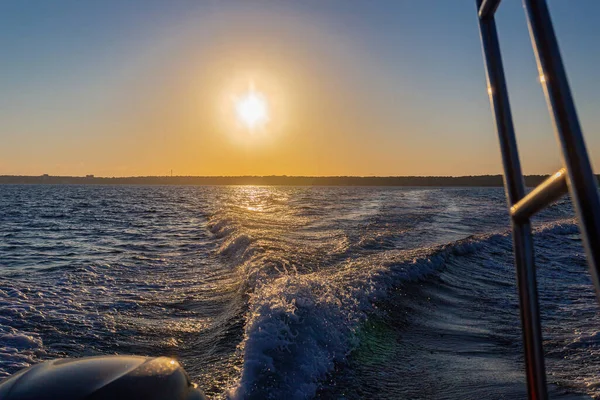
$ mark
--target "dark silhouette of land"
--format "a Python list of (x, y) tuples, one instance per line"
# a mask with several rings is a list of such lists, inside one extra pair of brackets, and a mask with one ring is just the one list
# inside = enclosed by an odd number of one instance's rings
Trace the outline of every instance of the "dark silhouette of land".
[[(431, 176), (400, 176), (378, 177), (338, 176), (319, 177), (301, 176), (156, 176), (134, 177), (96, 177), (89, 175), (85, 177), (57, 176), (20, 176), (0, 175), (0, 184), (74, 184), (109, 185), (257, 185), (294, 186), (401, 186), (416, 187), (420, 186), (439, 187), (503, 187), (502, 175), (463, 176), (459, 177)], [(525, 176), (526, 185), (532, 187), (542, 182), (548, 176), (538, 175)]]

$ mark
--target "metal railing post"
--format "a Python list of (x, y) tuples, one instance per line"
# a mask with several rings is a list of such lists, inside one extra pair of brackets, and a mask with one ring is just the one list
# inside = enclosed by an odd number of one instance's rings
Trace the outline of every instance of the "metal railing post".
[(571, 198), (575, 206), (583, 241), (586, 251), (590, 271), (597, 295), (600, 299), (600, 199), (598, 193), (598, 182), (592, 170), (569, 85), (546, 2), (545, 0), (524, 0), (531, 40), (535, 51), (540, 79), (543, 84), (545, 94), (551, 116), (553, 120), (557, 136), (562, 152), (563, 164), (567, 171), (568, 177), (567, 181)]
[[(532, 233), (529, 219), (519, 221), (511, 218), (521, 319), (523, 334), (528, 393), (531, 399), (547, 399), (545, 370), (537, 292), (537, 287)], [(519, 159), (507, 89), (494, 17), (490, 15), (479, 19), (480, 32), (488, 81), (488, 91), (498, 134), (504, 169), (504, 180), (509, 208), (521, 200), (525, 195), (525, 187)], [(483, 0), (477, 0), (478, 13)]]
[(530, 218), (569, 191), (574, 204), (588, 261), (590, 271), (598, 299), (600, 300), (600, 198), (597, 179), (593, 173), (555, 35), (546, 0), (523, 0), (526, 11), (530, 35), (537, 61), (540, 80), (543, 84), (546, 99), (562, 152), (563, 167), (537, 187), (526, 196), (518, 154), (496, 29), (494, 15), (501, 0), (477, 0), (477, 9), (488, 82), (488, 90), (498, 132), (504, 170), (505, 187), (510, 211), (525, 352), (528, 390), (530, 398), (541, 399), (547, 398), (547, 393), (536, 279), (533, 245)]

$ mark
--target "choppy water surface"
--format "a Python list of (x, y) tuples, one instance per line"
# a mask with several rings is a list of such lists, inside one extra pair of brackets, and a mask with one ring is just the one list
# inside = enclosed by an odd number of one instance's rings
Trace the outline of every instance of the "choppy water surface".
[[(210, 397), (294, 399), (315, 398), (523, 398), (525, 393), (518, 310), (504, 195), (501, 189), (419, 188), (48, 186), (0, 185), (0, 377), (47, 358), (121, 353), (176, 356)], [(551, 206), (534, 224), (547, 365), (553, 397), (563, 398), (583, 394), (600, 397), (600, 318), (577, 229), (568, 201)]]

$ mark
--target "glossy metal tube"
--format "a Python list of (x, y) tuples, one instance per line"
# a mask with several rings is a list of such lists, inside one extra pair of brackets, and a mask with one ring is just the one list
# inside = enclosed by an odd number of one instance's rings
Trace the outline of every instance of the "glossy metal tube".
[(539, 185), (526, 196), (517, 203), (512, 206), (510, 210), (512, 218), (518, 221), (525, 221), (564, 195), (568, 192), (566, 168), (562, 168)]
[[(521, 319), (523, 334), (528, 392), (531, 399), (547, 399), (545, 370), (537, 293), (536, 273), (534, 262), (534, 253), (531, 227), (528, 220), (522, 222), (512, 219), (512, 226)], [(518, 203), (525, 195), (525, 188), (518, 153), (507, 90), (494, 17), (479, 19), (480, 32), (487, 75), (489, 96), (495, 119), (502, 157), (504, 172), (505, 188), (509, 204), (509, 208)], [(482, 0), (477, 0), (477, 11), (481, 9)]]
[(479, 18), (484, 19), (488, 18), (492, 18), (494, 16), (495, 12), (499, 5), (501, 0), (483, 0), (480, 5), (478, 11)]
[(536, 55), (540, 79), (543, 84), (545, 95), (561, 149), (564, 166), (567, 170), (569, 191), (576, 210), (583, 241), (587, 253), (589, 268), (598, 298), (600, 299), (600, 199), (598, 195), (598, 182), (592, 170), (566, 74), (562, 61), (547, 5), (545, 0), (524, 0), (531, 39)]

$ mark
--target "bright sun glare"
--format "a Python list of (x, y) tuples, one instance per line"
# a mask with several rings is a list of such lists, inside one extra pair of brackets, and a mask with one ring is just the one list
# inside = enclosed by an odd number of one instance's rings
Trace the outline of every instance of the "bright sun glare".
[(268, 105), (264, 96), (260, 93), (250, 90), (249, 92), (236, 99), (235, 104), (235, 111), (239, 120), (250, 129), (256, 128), (264, 125), (268, 120)]

